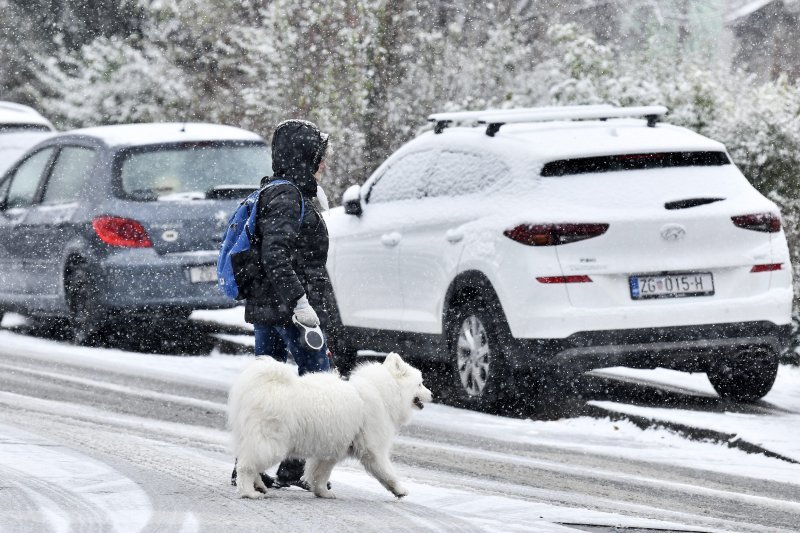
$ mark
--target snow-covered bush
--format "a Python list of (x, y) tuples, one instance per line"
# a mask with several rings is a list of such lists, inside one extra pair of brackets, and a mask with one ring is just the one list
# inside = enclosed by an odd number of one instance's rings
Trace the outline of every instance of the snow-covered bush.
[(183, 71), (168, 61), (151, 43), (129, 43), (106, 38), (100, 38), (81, 48), (79, 54), (64, 53), (58, 57), (43, 58), (43, 68), (38, 74), (43, 87), (40, 107), (45, 114), (56, 118), (62, 128), (91, 125), (172, 119), (184, 120), (186, 110), (190, 108), (190, 94), (184, 81)]

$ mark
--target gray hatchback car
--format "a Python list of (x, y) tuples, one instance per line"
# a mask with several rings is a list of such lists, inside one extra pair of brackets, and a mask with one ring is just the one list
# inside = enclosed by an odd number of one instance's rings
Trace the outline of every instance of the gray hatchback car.
[(33, 316), (67, 317), (77, 343), (91, 343), (111, 320), (133, 316), (186, 318), (194, 308), (222, 308), (234, 305), (216, 286), (216, 263), (222, 231), (239, 201), (258, 186), (261, 177), (271, 170), (270, 153), (262, 138), (252, 132), (221, 125), (165, 123), (95, 127), (59, 134), (35, 146), (0, 178), (0, 315), (9, 310)]

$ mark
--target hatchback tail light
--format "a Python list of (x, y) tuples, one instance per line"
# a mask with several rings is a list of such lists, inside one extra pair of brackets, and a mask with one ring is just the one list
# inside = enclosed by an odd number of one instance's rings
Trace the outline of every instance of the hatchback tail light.
[(774, 233), (781, 231), (781, 219), (777, 213), (769, 213), (750, 214), (731, 217), (734, 224), (738, 227), (754, 231)]
[(522, 224), (505, 231), (504, 235), (517, 242), (530, 246), (549, 246), (565, 244), (600, 236), (608, 230), (610, 224), (600, 223), (563, 223), (559, 224)]
[(101, 240), (106, 243), (113, 246), (137, 248), (140, 247), (151, 247), (152, 243), (145, 229), (138, 221), (121, 217), (107, 216), (103, 216), (93, 219), (92, 225), (96, 233)]

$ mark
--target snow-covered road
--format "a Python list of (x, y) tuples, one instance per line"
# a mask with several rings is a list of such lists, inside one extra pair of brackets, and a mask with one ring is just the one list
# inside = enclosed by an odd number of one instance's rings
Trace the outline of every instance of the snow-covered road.
[[(289, 528), (301, 531), (606, 531), (615, 526), (685, 531), (796, 531), (800, 524), (800, 464), (759, 453), (753, 454), (715, 442), (693, 441), (665, 428), (641, 428), (623, 417), (580, 417), (547, 422), (506, 418), (439, 405), (426, 407), (397, 440), (394, 451), (396, 465), (412, 494), (398, 502), (355, 463), (340, 465), (331, 476), (339, 499), (324, 501), (298, 489), (271, 490), (266, 501), (240, 501), (228, 481), (232, 465), (224, 428), (224, 405), (228, 386), (249, 357), (216, 353), (203, 357), (162, 356), (80, 347), (0, 330), (0, 531), (282, 531)], [(750, 414), (647, 407), (603, 400), (598, 406), (613, 414), (631, 410), (631, 416), (676, 421), (725, 433), (750, 432), (748, 438), (784, 457), (799, 459), (800, 370), (783, 366), (776, 388), (760, 411)], [(701, 396), (709, 392), (692, 376), (681, 383)], [(670, 385), (670, 374), (654, 373), (649, 378)]]

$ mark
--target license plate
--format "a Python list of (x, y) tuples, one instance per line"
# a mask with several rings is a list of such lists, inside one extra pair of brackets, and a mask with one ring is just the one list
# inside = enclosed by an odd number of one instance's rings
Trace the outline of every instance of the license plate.
[(703, 296), (710, 296), (714, 294), (713, 273), (705, 272), (685, 273), (629, 276), (629, 282), (631, 298), (635, 300), (661, 298), (673, 298)]
[(215, 265), (208, 265), (206, 266), (201, 266), (191, 267), (189, 271), (190, 282), (194, 283), (217, 282), (217, 271)]

